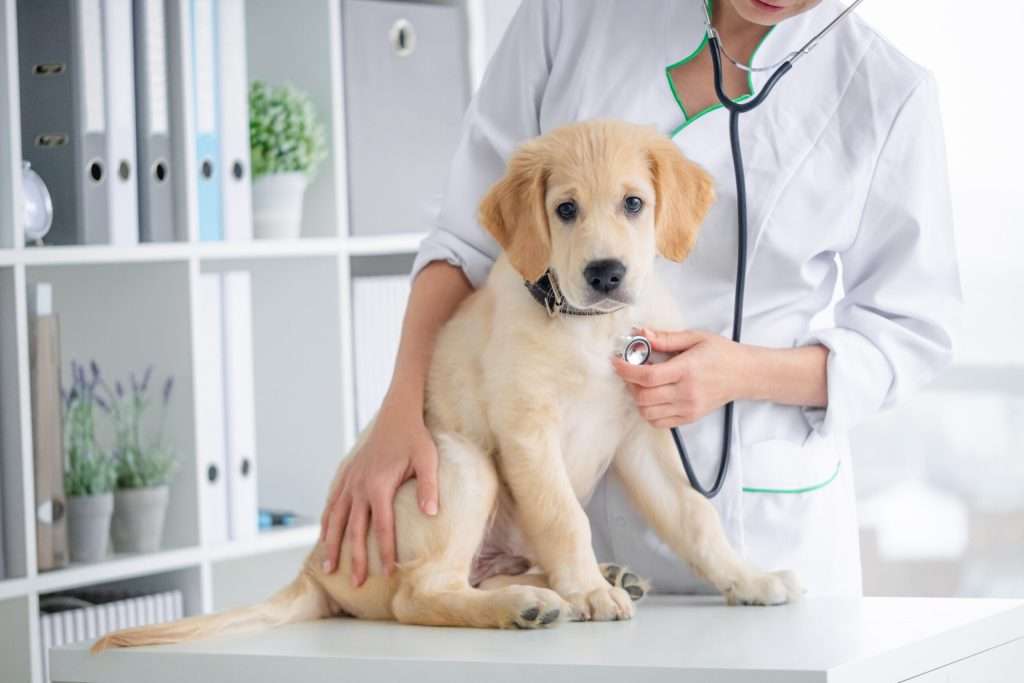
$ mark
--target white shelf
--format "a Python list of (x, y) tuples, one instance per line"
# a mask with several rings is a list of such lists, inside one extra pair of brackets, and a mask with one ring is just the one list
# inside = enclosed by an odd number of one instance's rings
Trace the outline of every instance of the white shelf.
[(211, 548), (208, 554), (208, 559), (213, 562), (286, 550), (307, 546), (311, 549), (318, 539), (319, 533), (319, 526), (310, 524), (292, 528), (264, 531), (260, 532), (256, 538), (245, 541), (237, 541)]
[(0, 601), (11, 598), (22, 597), (31, 592), (31, 585), (29, 579), (25, 578), (13, 578), (9, 579), (0, 580)]
[(347, 239), (347, 252), (352, 255), (378, 255), (415, 253), (418, 249), (420, 243), (427, 233), (399, 233), (390, 235), (353, 237)]
[(202, 553), (200, 548), (186, 548), (139, 555), (118, 556), (99, 563), (74, 565), (65, 568), (39, 574), (30, 581), (35, 592), (42, 593), (64, 590), (80, 586), (102, 583), (128, 578), (198, 566), (202, 560)]
[(194, 257), (205, 260), (296, 258), (349, 254), (357, 256), (403, 254), (415, 253), (426, 233), (402, 233), (398, 234), (367, 237), (333, 238), (316, 237), (291, 240), (256, 240), (244, 242), (148, 243), (130, 246), (59, 246), (29, 247), (18, 249), (0, 249), (0, 267), (17, 265), (44, 266), (186, 261)]

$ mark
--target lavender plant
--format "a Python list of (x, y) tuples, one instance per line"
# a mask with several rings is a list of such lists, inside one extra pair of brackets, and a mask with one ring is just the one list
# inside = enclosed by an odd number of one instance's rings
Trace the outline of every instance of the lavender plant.
[(162, 386), (159, 398), (159, 416), (155, 433), (147, 439), (144, 434), (147, 411), (154, 402), (149, 393), (154, 371), (150, 365), (139, 380), (133, 372), (130, 376), (130, 383), (127, 389), (121, 381), (116, 381), (112, 390), (101, 378), (98, 385), (105, 394), (114, 429), (113, 459), (116, 465), (116, 481), (118, 489), (131, 489), (155, 487), (170, 483), (177, 465), (175, 454), (165, 438), (167, 411), (173, 391), (173, 377), (168, 376)]
[(95, 429), (95, 412), (97, 408), (108, 413), (110, 406), (95, 392), (101, 380), (98, 367), (95, 362), (91, 362), (89, 376), (83, 366), (73, 361), (71, 367), (72, 385), (69, 391), (63, 393), (65, 456), (65, 489), (68, 496), (84, 496), (105, 494), (113, 490), (116, 479), (115, 464), (112, 457), (103, 451), (97, 443)]

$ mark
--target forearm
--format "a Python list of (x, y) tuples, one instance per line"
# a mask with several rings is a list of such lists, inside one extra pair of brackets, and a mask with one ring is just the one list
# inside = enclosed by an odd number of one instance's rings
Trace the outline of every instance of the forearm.
[(473, 290), (461, 269), (442, 261), (435, 261), (426, 266), (414, 280), (403, 323), (402, 335), (393, 375), (384, 405), (395, 404), (417, 414), (422, 413), (425, 383), (437, 335), (442, 326), (450, 319), (458, 306)]
[(828, 349), (820, 344), (794, 348), (780, 349), (741, 344), (743, 356), (740, 395), (741, 399), (768, 401), (781, 404), (812, 407), (823, 407), (827, 405), (827, 365)]

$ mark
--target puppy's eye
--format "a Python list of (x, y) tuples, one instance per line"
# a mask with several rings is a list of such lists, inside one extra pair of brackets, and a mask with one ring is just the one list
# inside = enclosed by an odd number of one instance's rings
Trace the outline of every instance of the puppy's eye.
[(644, 203), (641, 198), (634, 196), (629, 196), (624, 201), (624, 205), (625, 211), (629, 214), (634, 215), (638, 214), (642, 210)]
[(570, 201), (571, 202), (563, 202), (556, 207), (556, 212), (561, 219), (566, 222), (573, 220), (577, 214), (577, 207), (575, 203)]

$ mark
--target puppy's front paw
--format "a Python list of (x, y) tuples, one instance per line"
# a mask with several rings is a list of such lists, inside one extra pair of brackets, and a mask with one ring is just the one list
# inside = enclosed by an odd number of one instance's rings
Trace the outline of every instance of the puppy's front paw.
[(621, 588), (614, 586), (602, 586), (591, 590), (571, 594), (566, 597), (573, 609), (571, 619), (575, 621), (614, 621), (631, 619), (634, 613), (634, 608), (629, 594)]
[(634, 573), (627, 567), (609, 563), (603, 563), (599, 565), (605, 580), (611, 585), (623, 588), (633, 601), (639, 601), (651, 590), (650, 582)]
[(798, 600), (802, 595), (803, 591), (795, 574), (789, 570), (769, 573), (759, 574), (753, 574), (739, 581), (724, 592), (728, 604), (759, 605), (766, 606), (779, 605)]

